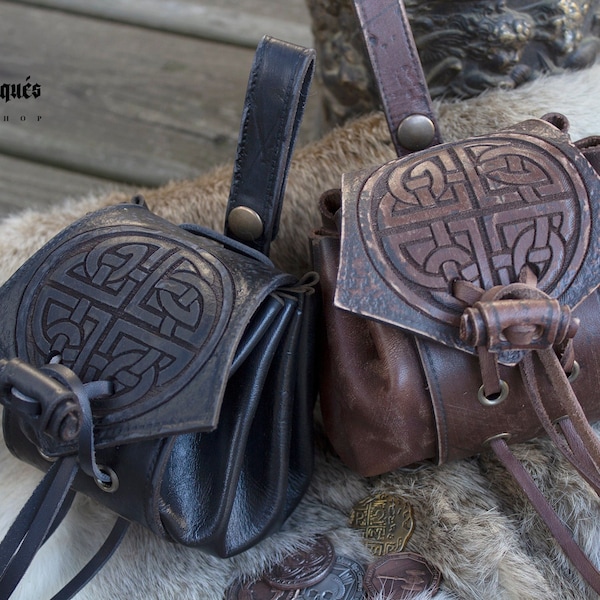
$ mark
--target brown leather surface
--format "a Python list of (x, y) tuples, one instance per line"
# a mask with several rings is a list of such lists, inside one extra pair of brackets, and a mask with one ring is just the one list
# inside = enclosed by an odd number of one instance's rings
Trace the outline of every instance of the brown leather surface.
[[(477, 357), (429, 340), (419, 339), (392, 326), (366, 319), (335, 307), (332, 300), (339, 242), (334, 235), (315, 237), (313, 247), (316, 268), (320, 271), (325, 321), (325, 347), (322, 363), (321, 408), (327, 433), (333, 446), (345, 463), (363, 475), (372, 476), (426, 460), (442, 463), (474, 455), (482, 451), (486, 440), (498, 434), (509, 433), (511, 443), (523, 442), (543, 434), (544, 430), (530, 404), (518, 368), (505, 366), (500, 368), (501, 378), (508, 383), (510, 390), (507, 400), (498, 406), (486, 407), (477, 400), (477, 393), (482, 381)], [(590, 421), (600, 420), (600, 405), (594, 397), (600, 386), (600, 361), (594, 360), (595, 347), (600, 336), (600, 300), (596, 292), (574, 311), (585, 324), (575, 337), (575, 353), (582, 370), (573, 387)], [(549, 382), (545, 382), (544, 389), (548, 412), (554, 420), (563, 414)]]
[[(587, 421), (600, 418), (597, 393), (600, 382), (600, 367), (594, 357), (600, 334), (598, 285), (600, 169), (600, 137), (570, 143), (567, 118), (551, 113), (544, 120), (527, 121), (503, 132), (426, 150), (376, 168), (343, 176), (340, 204), (330, 192), (322, 203), (324, 228), (313, 237), (315, 264), (321, 275), (325, 321), (324, 359), (321, 407), (329, 439), (344, 461), (363, 475), (374, 475), (429, 459), (441, 463), (477, 454), (489, 445), (512, 474), (583, 578), (600, 594), (600, 573), (583, 553), (523, 467), (512, 456), (507, 446), (546, 433), (579, 474), (600, 494), (600, 442)], [(397, 140), (398, 115), (430, 111), (429, 98), (401, 0), (354, 1), (398, 156), (410, 153)], [(573, 383), (566, 375), (582, 367)]]
[[(418, 368), (424, 367), (435, 413), (438, 439), (437, 461), (441, 463), (474, 455), (481, 451), (486, 440), (494, 436), (505, 433), (510, 434), (510, 443), (522, 442), (544, 434), (544, 430), (530, 404), (518, 367), (500, 367), (500, 377), (509, 384), (509, 395), (504, 402), (496, 406), (484, 406), (477, 400), (477, 391), (482, 382), (477, 358), (430, 341), (420, 339), (418, 343), (422, 363)], [(597, 343), (600, 338), (600, 297), (595, 293), (589, 296), (574, 312), (586, 324), (578, 332), (574, 340), (576, 357), (581, 367), (581, 375), (571, 384), (589, 419), (593, 421), (600, 419), (600, 406), (596, 399), (597, 391), (600, 387), (600, 362), (594, 359)], [(552, 420), (560, 418), (564, 413), (549, 381), (542, 379), (542, 392), (546, 407)]]
[(339, 240), (333, 235), (317, 238), (313, 247), (315, 266), (320, 271), (325, 325), (321, 371), (321, 407), (325, 426), (332, 444), (346, 464), (363, 475), (370, 476), (433, 457), (436, 451), (435, 425), (431, 402), (421, 368), (414, 338), (388, 325), (366, 321), (360, 317), (334, 307), (333, 297), (339, 252)]

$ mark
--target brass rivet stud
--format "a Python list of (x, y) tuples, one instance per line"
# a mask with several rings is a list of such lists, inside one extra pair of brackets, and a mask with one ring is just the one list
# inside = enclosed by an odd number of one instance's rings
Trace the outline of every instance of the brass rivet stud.
[(421, 150), (429, 146), (433, 140), (435, 135), (435, 126), (432, 120), (426, 116), (421, 114), (412, 114), (405, 118), (399, 125), (397, 129), (397, 139), (401, 146), (409, 150)]
[(253, 210), (244, 206), (239, 206), (232, 209), (228, 218), (228, 225), (231, 232), (236, 238), (245, 241), (254, 241), (260, 238), (264, 230), (264, 226), (261, 217)]

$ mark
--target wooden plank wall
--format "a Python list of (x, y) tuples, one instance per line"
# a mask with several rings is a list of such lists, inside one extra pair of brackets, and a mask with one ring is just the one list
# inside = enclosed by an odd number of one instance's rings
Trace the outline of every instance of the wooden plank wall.
[[(27, 206), (42, 206), (109, 186), (158, 186), (171, 179), (190, 178), (234, 157), (245, 89), (256, 43), (265, 34), (309, 46), (311, 42), (309, 19), (303, 0), (219, 0), (202, 4), (195, 0), (13, 0), (0, 3), (0, 84), (39, 83), (40, 97), (0, 99), (0, 216)], [(318, 106), (316, 91), (310, 99), (301, 136), (305, 142), (315, 136)]]

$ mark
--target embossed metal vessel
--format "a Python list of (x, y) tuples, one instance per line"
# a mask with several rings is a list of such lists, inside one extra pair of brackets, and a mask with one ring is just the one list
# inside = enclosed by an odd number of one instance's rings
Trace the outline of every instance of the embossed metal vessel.
[[(501, 88), (510, 89), (546, 73), (559, 73), (567, 69), (583, 69), (593, 64), (600, 49), (600, 2), (596, 0), (502, 0), (491, 2), (487, 0), (435, 0), (425, 3), (414, 0), (406, 0), (405, 5), (431, 95), (435, 97), (472, 97), (487, 89)], [(319, 54), (318, 73), (323, 86), (325, 117), (330, 124), (339, 124), (351, 117), (376, 109), (379, 105), (378, 93), (362, 38), (358, 34), (359, 26), (351, 0), (306, 0), (311, 14), (315, 45)]]

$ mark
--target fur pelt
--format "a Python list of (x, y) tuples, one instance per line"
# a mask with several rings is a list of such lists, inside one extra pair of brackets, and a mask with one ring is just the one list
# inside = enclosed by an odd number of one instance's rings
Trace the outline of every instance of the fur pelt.
[[(357, 533), (348, 527), (348, 515), (355, 502), (379, 490), (400, 494), (414, 506), (416, 529), (406, 549), (421, 553), (444, 574), (438, 599), (491, 600), (509, 599), (578, 600), (595, 597), (571, 568), (515, 484), (491, 456), (482, 456), (408, 474), (398, 472), (371, 479), (361, 478), (340, 463), (319, 434), (316, 449), (316, 470), (309, 492), (282, 531), (242, 555), (222, 560), (199, 551), (166, 543), (135, 524), (110, 562), (78, 596), (82, 600), (222, 599), (226, 587), (239, 576), (252, 577), (315, 534), (327, 533), (338, 552), (366, 563), (372, 559)], [(279, 238), (271, 251), (276, 264), (297, 274), (309, 269), (307, 234), (318, 224), (317, 199), (322, 191), (339, 186), (341, 173), (385, 162), (394, 156), (382, 114), (375, 114), (358, 119), (297, 152), (292, 163)], [(496, 130), (524, 119), (558, 110), (570, 118), (572, 139), (600, 133), (596, 107), (600, 93), (600, 65), (579, 73), (566, 73), (537, 81), (516, 90), (489, 92), (474, 100), (436, 105), (447, 141)], [(79, 498), (63, 524), (40, 552), (14, 597), (37, 600), (52, 596), (99, 547), (115, 519), (109, 511), (85, 498)], [(600, 502), (546, 440), (536, 440), (513, 448), (596, 564), (600, 564)], [(5, 281), (27, 257), (58, 231), (88, 211), (129, 199), (121, 192), (104, 192), (65, 202), (45, 212), (29, 210), (0, 222), (0, 281)], [(223, 166), (191, 182), (177, 182), (143, 193), (151, 209), (174, 222), (197, 222), (221, 230), (232, 167)], [(0, 444), (0, 535), (4, 532), (40, 478), (40, 473), (14, 459)]]

